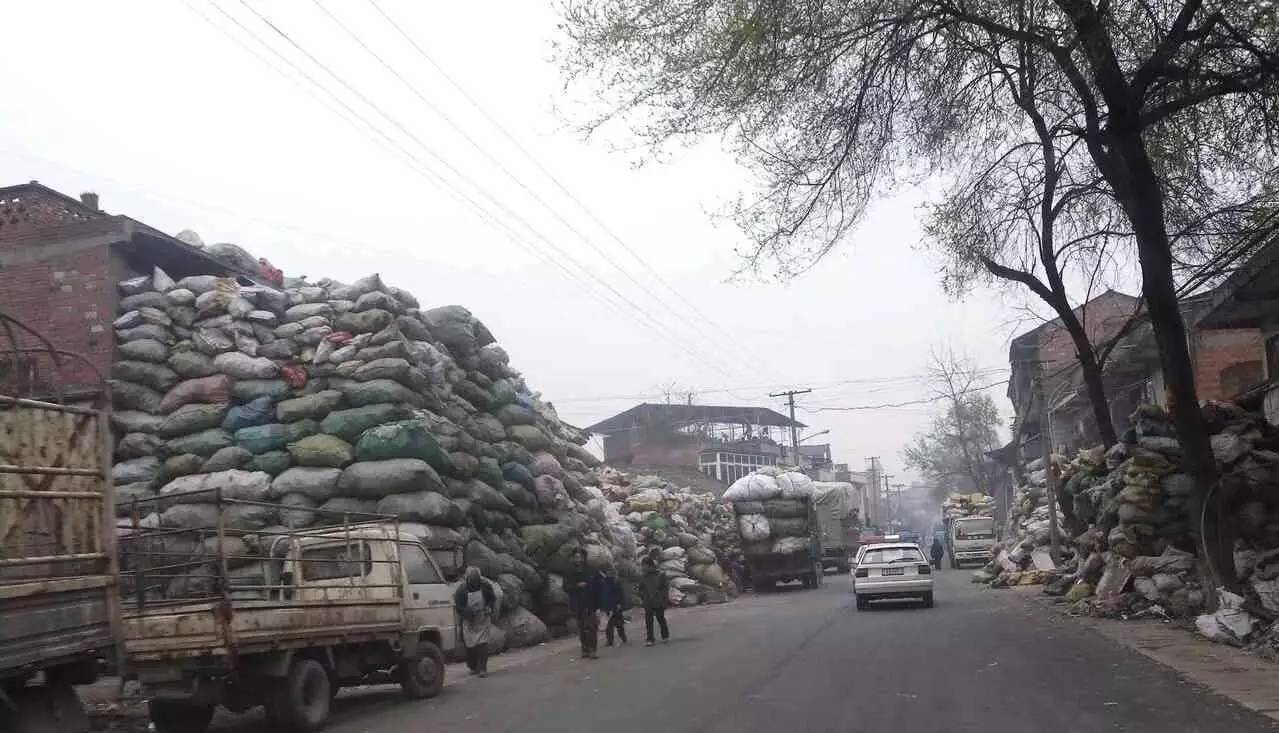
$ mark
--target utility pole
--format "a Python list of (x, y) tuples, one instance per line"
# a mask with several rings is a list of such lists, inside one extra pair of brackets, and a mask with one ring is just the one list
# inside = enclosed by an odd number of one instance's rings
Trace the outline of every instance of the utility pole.
[(867, 508), (868, 516), (866, 520), (867, 527), (878, 523), (882, 520), (879, 509), (880, 479), (880, 466), (879, 457), (868, 457), (867, 496), (869, 503)]
[(882, 475), (882, 487), (886, 518), (890, 521), (896, 518), (891, 499), (889, 479), (894, 476), (885, 472)]
[(1045, 475), (1046, 500), (1048, 505), (1049, 525), (1050, 553), (1054, 566), (1059, 564), (1059, 529), (1057, 519), (1057, 495), (1056, 486), (1057, 478), (1052, 462), (1051, 411), (1049, 405), (1049, 398), (1043, 376), (1043, 363), (1039, 364), (1038, 382), (1041, 405), (1040, 429)]
[(769, 397), (786, 397), (789, 409), (792, 450), (793, 450), (793, 459), (796, 465), (802, 467), (799, 450), (799, 435), (798, 428), (795, 417), (795, 398), (797, 395), (810, 393), (813, 389), (808, 388), (800, 390), (792, 390), (776, 393), (770, 393)]
[(905, 485), (902, 483), (897, 483), (892, 485), (895, 489), (897, 504), (898, 520), (904, 524), (905, 515), (903, 510), (902, 495), (902, 491)]

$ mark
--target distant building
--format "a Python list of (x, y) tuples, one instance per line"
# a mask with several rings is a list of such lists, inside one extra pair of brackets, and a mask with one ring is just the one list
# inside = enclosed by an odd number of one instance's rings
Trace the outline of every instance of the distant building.
[(661, 466), (693, 468), (724, 483), (729, 483), (762, 467), (784, 463), (783, 445), (791, 427), (802, 428), (806, 426), (768, 408), (735, 406), (716, 406), (643, 403), (586, 428), (587, 432), (603, 435), (604, 462), (617, 466)]

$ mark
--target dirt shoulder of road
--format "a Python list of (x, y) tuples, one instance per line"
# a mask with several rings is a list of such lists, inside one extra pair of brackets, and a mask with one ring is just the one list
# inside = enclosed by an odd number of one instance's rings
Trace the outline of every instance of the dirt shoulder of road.
[(1249, 709), (1279, 722), (1279, 665), (1241, 649), (1208, 641), (1182, 626), (1169, 622), (1152, 619), (1132, 620), (1103, 619), (1069, 614), (1069, 605), (1056, 598), (1043, 595), (1041, 586), (1028, 586), (994, 592), (1009, 592), (1029, 604), (1047, 608), (1138, 654), (1171, 669), (1185, 679), (1232, 700)]

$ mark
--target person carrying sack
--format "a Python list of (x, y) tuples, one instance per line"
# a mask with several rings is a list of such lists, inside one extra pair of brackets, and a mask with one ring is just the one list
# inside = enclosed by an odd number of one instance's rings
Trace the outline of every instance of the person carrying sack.
[(654, 629), (654, 621), (659, 625), (663, 643), (669, 640), (669, 630), (665, 615), (665, 611), (668, 605), (668, 595), (669, 589), (667, 579), (650, 556), (643, 561), (643, 573), (639, 582), (639, 595), (644, 607), (646, 634), (646, 646), (651, 646), (655, 644)]

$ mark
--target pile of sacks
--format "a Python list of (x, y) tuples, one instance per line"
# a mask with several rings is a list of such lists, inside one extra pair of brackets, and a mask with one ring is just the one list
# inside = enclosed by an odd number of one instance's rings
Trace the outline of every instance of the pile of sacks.
[(1067, 596), (1078, 613), (1116, 617), (1153, 616), (1196, 620), (1198, 631), (1211, 639), (1239, 645), (1250, 643), (1270, 644), (1265, 622), (1279, 616), (1279, 507), (1274, 491), (1279, 479), (1279, 433), (1263, 419), (1232, 404), (1208, 402), (1203, 407), (1221, 480), (1216, 490), (1225, 502), (1234, 543), (1234, 569), (1244, 588), (1241, 595), (1218, 590), (1218, 611), (1202, 614), (1209, 594), (1202, 581), (1207, 576), (1196, 553), (1190, 504), (1194, 493), (1194, 481), (1181, 471), (1181, 453), (1169, 414), (1157, 406), (1141, 406), (1132, 417), (1133, 426), (1114, 447), (1104, 453), (1100, 447), (1080, 452), (1073, 460), (1054, 459), (1060, 473), (1061, 505), (1070, 511), (1061, 516), (1070, 552), (1063, 566), (1047, 574), (1045, 593)]
[(530, 390), (487, 328), (466, 309), (455, 305), (424, 310), (410, 293), (386, 284), (376, 274), (350, 283), (288, 279), (280, 289), (205, 274), (175, 279), (159, 270), (120, 283), (120, 312), (114, 323), (119, 359), (111, 369), (116, 439), (113, 475), (122, 534), (141, 528), (196, 528), (212, 526), (216, 517), (215, 496), (259, 503), (228, 506), (223, 514), (229, 528), (245, 533), (269, 528), (283, 530), (336, 521), (346, 512), (393, 515), (434, 549), (463, 548), (466, 564), (477, 566), (503, 589), (502, 626), (511, 644), (537, 643), (547, 636), (543, 622), (568, 617), (560, 576), (578, 546), (587, 549), (591, 565), (634, 575), (635, 546), (627, 522), (611, 510), (591, 469), (599, 463), (582, 445), (587, 437), (559, 420), (553, 408)]
[[(994, 551), (991, 562), (973, 574), (973, 582), (990, 584), (994, 587), (1038, 584), (1048, 581), (1052, 564), (1050, 554), (1050, 518), (1047, 497), (1047, 474), (1043, 458), (1030, 462), (1025, 468), (1026, 483), (1016, 489), (1002, 539)], [(1059, 527), (1064, 521), (1063, 515), (1058, 511)]]
[(740, 544), (744, 556), (804, 552), (810, 549), (813, 529), (810, 525), (811, 498), (815, 489), (813, 481), (804, 474), (770, 466), (738, 479), (723, 495), (724, 500), (731, 502), (736, 515)]
[(994, 497), (980, 492), (967, 494), (952, 492), (942, 502), (942, 513), (944, 518), (948, 520), (969, 517), (989, 517), (994, 516), (995, 502)]
[(624, 517), (636, 542), (639, 558), (653, 558), (669, 581), (669, 600), (672, 606), (693, 606), (705, 603), (721, 603), (736, 595), (738, 589), (725, 567), (732, 549), (716, 542), (724, 526), (733, 526), (733, 513), (725, 504), (710, 494), (679, 487), (657, 476), (632, 477), (612, 469), (602, 469), (599, 473), (603, 492)]

